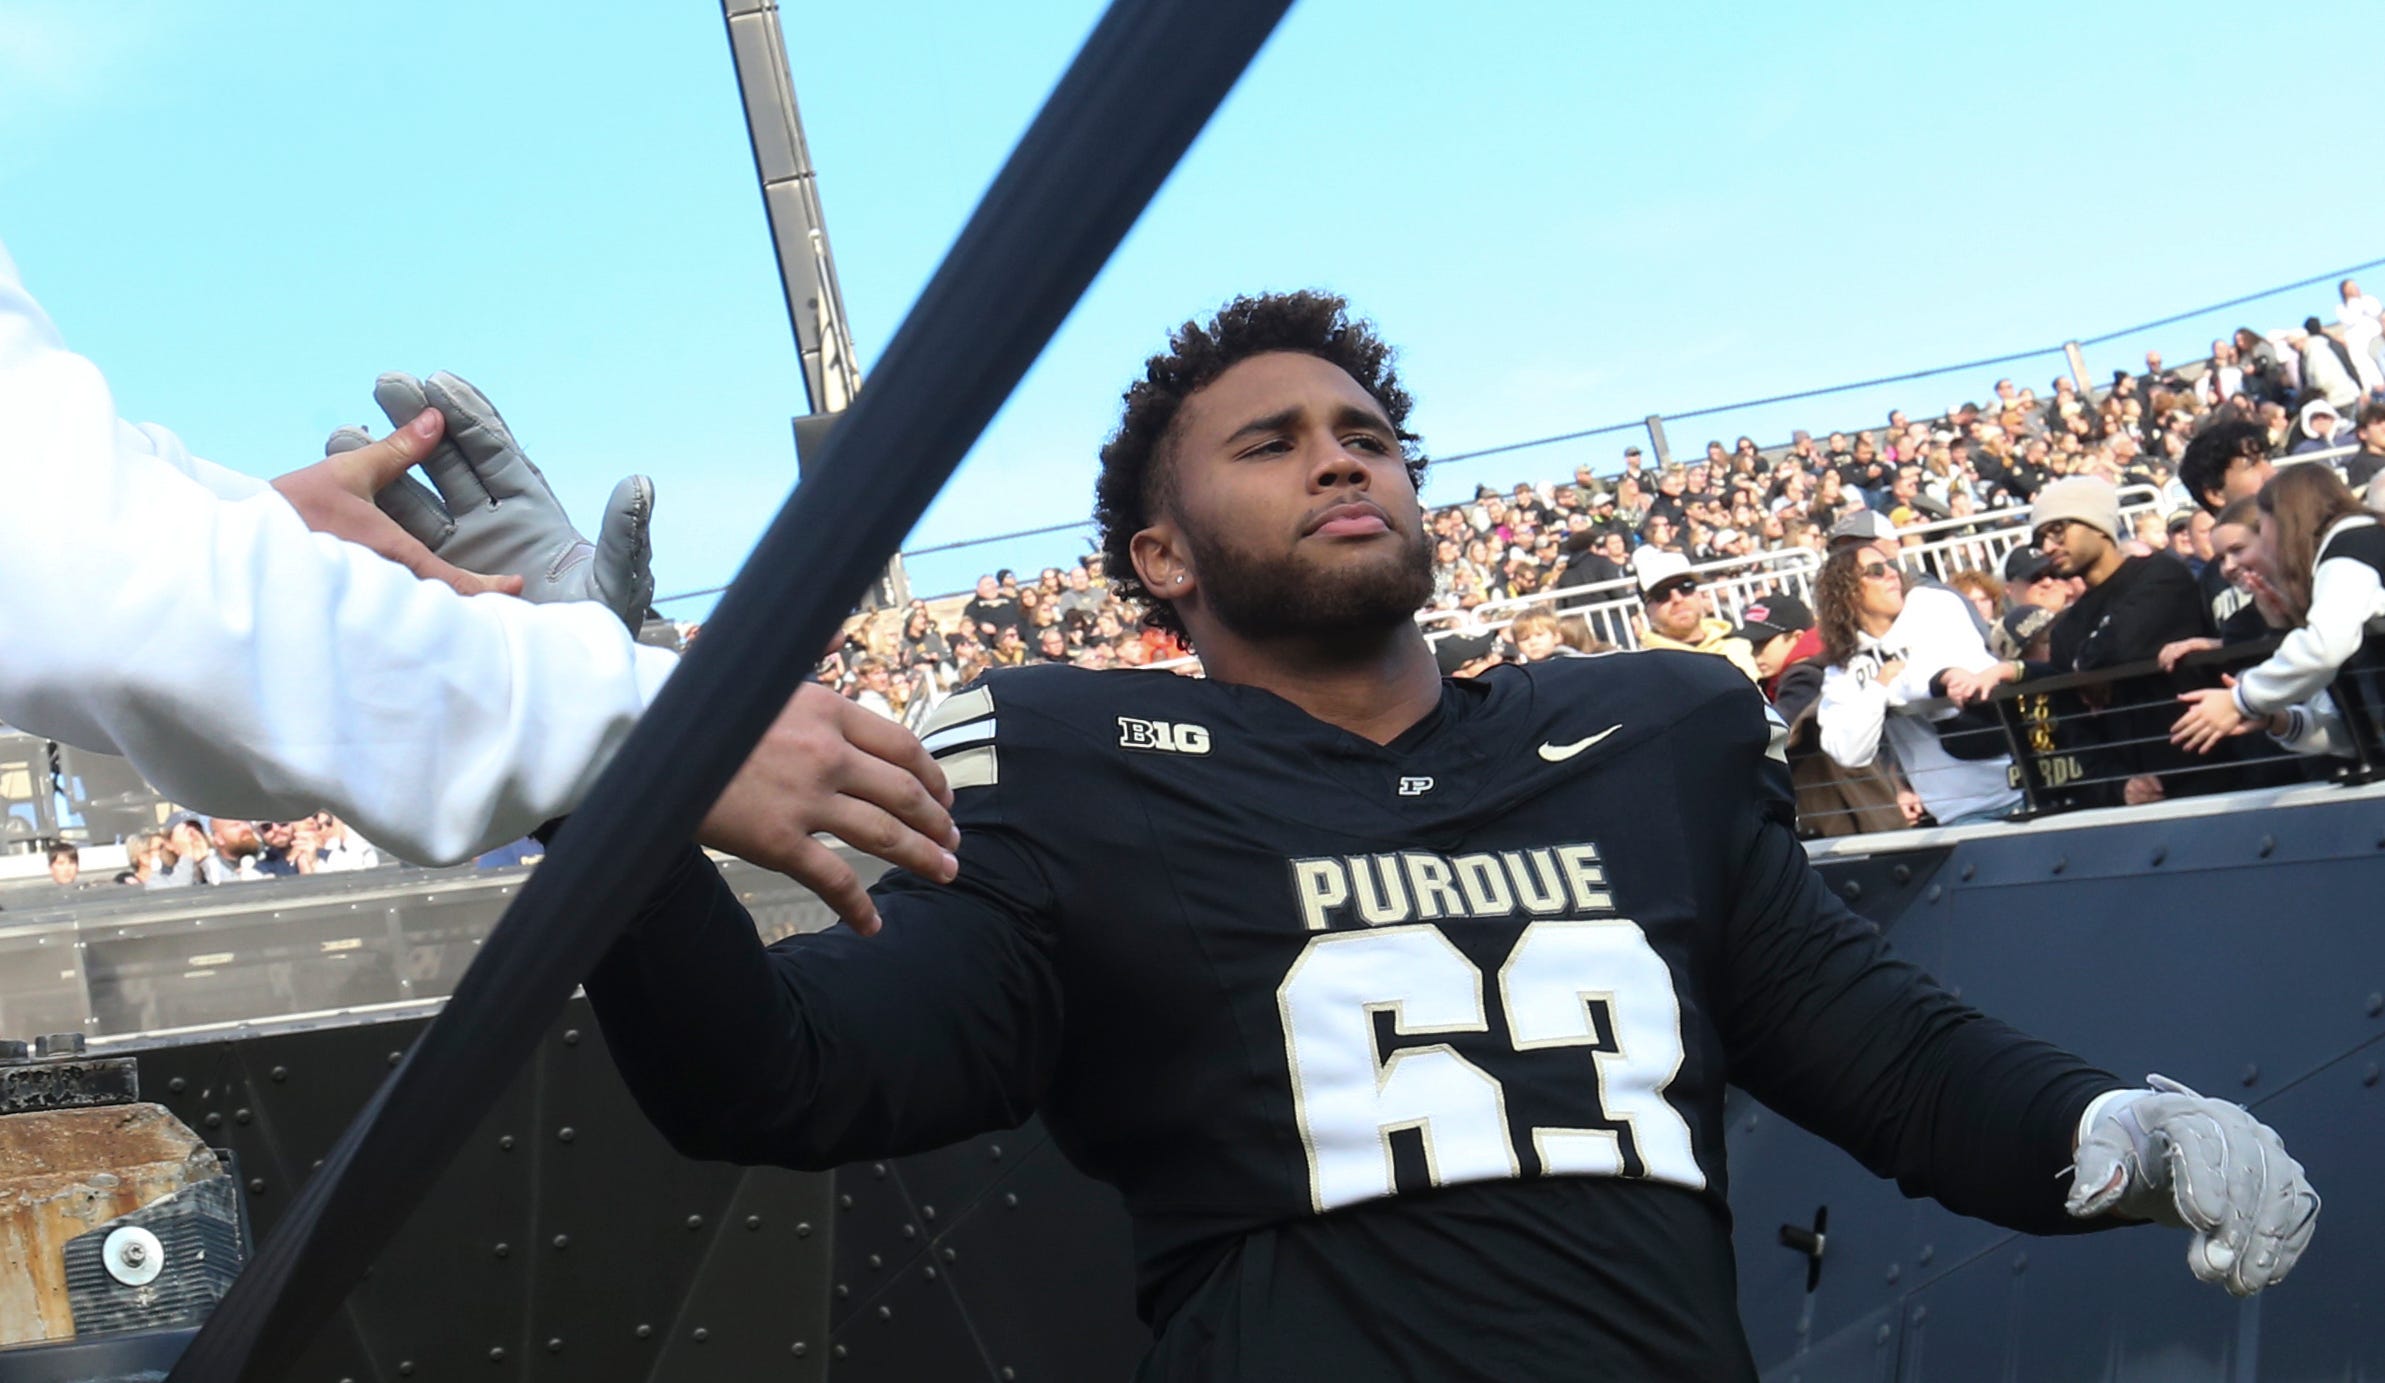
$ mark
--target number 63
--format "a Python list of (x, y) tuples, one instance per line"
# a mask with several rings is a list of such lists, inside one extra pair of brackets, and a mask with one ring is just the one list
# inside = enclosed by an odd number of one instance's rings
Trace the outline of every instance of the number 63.
[[(1487, 1032), (1483, 973), (1432, 923), (1321, 935), (1309, 942), (1279, 987), (1277, 997), (1315, 1211), (1395, 1193), (1390, 1135), (1411, 1128), (1419, 1132), (1433, 1185), (1522, 1175), (1500, 1081), (1445, 1043), (1400, 1048), (1384, 1058), (1375, 1050), (1375, 1014), (1386, 1013), (1399, 1036)], [(1519, 1052), (1574, 1046), (1591, 1047), (1598, 1108), (1628, 1131), (1646, 1177), (1699, 1189), (1706, 1183), (1693, 1154), (1688, 1124), (1663, 1096), (1683, 1061), (1679, 1004), (1670, 970), (1636, 923), (1622, 918), (1536, 921), (1525, 928), (1497, 975), (1511, 1044)], [(1610, 1127), (1533, 1127), (1529, 1136), (1541, 1174), (1622, 1175), (1625, 1170), (1622, 1135)], [(1603, 1044), (1590, 1007), (1603, 1006), (1613, 1041)]]

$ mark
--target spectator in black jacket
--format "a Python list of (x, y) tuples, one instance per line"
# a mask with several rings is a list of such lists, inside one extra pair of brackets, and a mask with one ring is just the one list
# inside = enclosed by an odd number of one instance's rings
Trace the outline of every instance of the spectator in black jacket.
[[(1948, 693), (1960, 704), (1975, 700), (2003, 681), (2105, 670), (2157, 659), (2167, 645), (2206, 635), (2204, 602), (2192, 570), (2165, 550), (2134, 558), (2123, 549), (2117, 490), (2107, 481), (2071, 476), (2044, 486), (2031, 510), (2032, 531), (2055, 576), (2079, 579), (2086, 588), (2049, 629), (2044, 663), (2003, 662), (1980, 674), (1948, 675)], [(2199, 766), (2167, 740), (2174, 696), (2212, 684), (2204, 674), (2150, 670), (2144, 674), (2051, 694), (2056, 745), (2085, 768), (2085, 778), (2067, 783), (2040, 780), (2040, 788), (2079, 805), (2141, 804), (2181, 793), (2220, 790), (2224, 775), (2181, 773)]]
[(1004, 628), (1016, 631), (1021, 628), (1022, 615), (1016, 598), (1003, 590), (999, 579), (991, 574), (980, 578), (973, 598), (963, 606), (962, 615), (982, 642), (993, 643)]
[[(2166, 644), (2205, 635), (2205, 602), (2191, 569), (2166, 551), (2131, 558), (2122, 547), (2117, 491), (2106, 480), (2074, 476), (2045, 486), (2032, 509), (2032, 530), (2058, 575), (2080, 578), (2087, 588), (2048, 631), (2048, 671), (2055, 674), (2101, 670), (2154, 660)], [(2131, 805), (2218, 786), (2177, 775), (2193, 761), (2167, 742), (2169, 723), (2175, 720), (2172, 698), (2193, 686), (2175, 684), (2180, 674), (2150, 673), (2056, 699), (2060, 738), (2090, 769), (2087, 801), (2110, 801), (2114, 795)]]
[(1628, 553), (1627, 539), (1620, 531), (1586, 528), (1567, 536), (1563, 543), (1564, 563), (1555, 585), (1556, 589), (1571, 589), (1619, 581), (1628, 574), (1625, 565)]

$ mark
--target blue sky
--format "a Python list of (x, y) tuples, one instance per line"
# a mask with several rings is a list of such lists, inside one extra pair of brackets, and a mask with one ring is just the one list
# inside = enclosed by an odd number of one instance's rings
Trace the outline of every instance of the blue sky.
[[(1446, 453), (2050, 344), (2385, 255), (2385, 189), (2366, 176), (2314, 186), (2304, 175), (2357, 148), (2364, 110), (2333, 54), (2376, 52), (2385, 16), (2373, 3), (1933, 6), (1672, 6), (1304, 0), (920, 526), (914, 547), (1081, 518), (1119, 392), (1168, 327), (1239, 291), (1319, 285), (1345, 292), (1398, 343), (1429, 450)], [(312, 458), (333, 425), (367, 419), (376, 371), (453, 369), (485, 385), (574, 510), (591, 516), (621, 473), (657, 478), (657, 577), (666, 593), (725, 581), (795, 480), (787, 420), (803, 400), (719, 16), (713, 4), (367, 6), (0, 0), (0, 239), (74, 345), (107, 370), (124, 415), (173, 426), (203, 455), (268, 476)], [(792, 63), (863, 364), (880, 349), (1100, 8), (1086, 0), (785, 7)], [(1679, 424), (1673, 444), (1869, 422), (1893, 404), (1929, 411), (1987, 393), (1991, 373)], [(2320, 288), (2096, 348), (2091, 369), (2134, 364), (2149, 345), (2185, 360), (2225, 327), (2330, 315)], [(1453, 464), (1428, 483), (1428, 500), (1616, 458), (1623, 436)], [(994, 562), (1027, 566), (1083, 550), (1071, 535), (918, 563), (921, 587), (952, 590)], [(2057, 355), (2009, 371), (2043, 390)]]

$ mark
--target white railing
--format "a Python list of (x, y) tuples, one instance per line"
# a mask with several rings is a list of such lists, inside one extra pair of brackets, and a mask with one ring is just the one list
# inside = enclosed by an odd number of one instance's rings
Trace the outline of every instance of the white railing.
[[(1589, 586), (1485, 601), (1474, 609), (1471, 623), (1427, 630), (1427, 640), (1507, 628), (1525, 610), (1544, 609), (1560, 617), (1581, 616), (1594, 637), (1624, 649), (1640, 648), (1642, 600), (1633, 577)], [(1907, 569), (1944, 578), (1969, 569), (1999, 574), (2006, 555), (2030, 537), (2029, 510), (2017, 507), (1905, 526), (1899, 530), (1900, 540), (1923, 539), (1905, 550), (1902, 560)], [(1787, 549), (1705, 563), (1689, 569), (1721, 617), (1737, 625), (1747, 605), (1765, 595), (1790, 594), (1812, 606), (1812, 579), (1823, 558), (1808, 549)], [(2123, 521), (2160, 505), (2155, 487), (2139, 484), (2120, 489)], [(1450, 611), (1420, 612), (1419, 622), (1430, 624), (1453, 618)]]

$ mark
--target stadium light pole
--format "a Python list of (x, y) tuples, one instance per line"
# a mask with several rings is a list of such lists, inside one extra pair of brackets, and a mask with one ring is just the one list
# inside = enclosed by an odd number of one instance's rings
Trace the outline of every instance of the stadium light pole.
[[(723, 14), (761, 194), (794, 336), (809, 413), (793, 420), (799, 472), (806, 459), (824, 453), (827, 435), (860, 390), (861, 374), (796, 95), (777, 0), (722, 0)], [(867, 609), (897, 608), (909, 600), (909, 587), (901, 552), (895, 553), (862, 603)]]
[(846, 414), (823, 458), (772, 522), (695, 645), (488, 937), (445, 1006), (352, 1123), (169, 1375), (170, 1383), (255, 1383), (283, 1377), (487, 1112), (589, 968), (682, 853), (694, 828), (811, 668), (813, 656), (967, 452), (1263, 44), (1291, 0), (1113, 0), (890, 343), (870, 387)]

